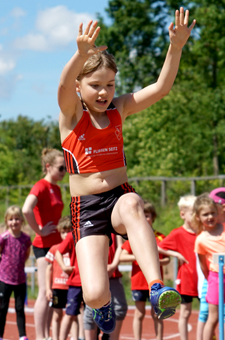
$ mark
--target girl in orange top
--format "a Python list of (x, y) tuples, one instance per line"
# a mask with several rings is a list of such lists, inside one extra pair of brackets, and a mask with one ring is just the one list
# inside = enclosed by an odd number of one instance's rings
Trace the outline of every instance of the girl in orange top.
[[(198, 255), (201, 268), (204, 275), (208, 282), (208, 288), (206, 296), (206, 300), (209, 305), (209, 311), (208, 318), (205, 325), (203, 333), (203, 340), (211, 340), (215, 331), (216, 326), (218, 322), (219, 284), (219, 277), (218, 273), (219, 271), (218, 264), (213, 264), (213, 253), (224, 253), (225, 245), (225, 226), (219, 222), (217, 205), (208, 194), (203, 194), (198, 196), (194, 204), (193, 213), (193, 221), (199, 235), (197, 236), (195, 244), (195, 251)], [(225, 285), (225, 277), (224, 279), (224, 287)]]
[[(172, 22), (169, 27), (170, 45), (163, 67), (157, 82), (135, 93), (131, 93), (115, 98), (115, 79), (117, 68), (113, 57), (105, 51), (108, 47), (95, 45), (100, 29), (95, 22), (90, 21), (85, 29), (80, 23), (77, 41), (77, 51), (63, 69), (58, 90), (58, 101), (61, 110), (59, 120), (60, 133), (67, 169), (70, 174), (71, 211), (73, 230), (82, 285), (85, 302), (93, 309), (93, 318), (103, 332), (112, 332), (115, 326), (115, 316), (111, 302), (111, 297), (107, 272), (107, 264), (110, 234), (115, 233), (128, 236), (134, 254), (152, 290), (151, 296), (154, 300), (155, 310), (161, 318), (167, 317), (175, 313), (175, 307), (180, 303), (180, 295), (172, 289), (163, 288), (161, 278), (158, 254), (154, 233), (149, 226), (144, 214), (142, 199), (127, 182), (126, 166), (124, 159), (122, 137), (122, 124), (128, 116), (143, 110), (152, 105), (168, 94), (176, 77), (183, 48), (195, 24), (195, 19), (188, 28), (189, 12), (181, 8), (175, 15), (175, 28)], [(164, 306), (161, 298), (163, 294), (168, 297)], [(80, 154), (76, 154), (76, 144)]]

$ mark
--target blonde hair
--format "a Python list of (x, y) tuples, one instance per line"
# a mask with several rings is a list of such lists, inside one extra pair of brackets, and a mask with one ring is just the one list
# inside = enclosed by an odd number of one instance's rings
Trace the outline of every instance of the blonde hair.
[(72, 227), (70, 216), (65, 216), (61, 218), (60, 219), (57, 226), (57, 230), (60, 232), (62, 232), (66, 230), (71, 231), (71, 227)]
[(201, 221), (199, 220), (199, 216), (202, 208), (204, 207), (202, 206), (207, 206), (215, 208), (215, 209), (218, 213), (218, 209), (216, 204), (212, 198), (211, 197), (210, 198), (208, 193), (203, 193), (196, 198), (193, 208), (192, 224), (195, 229), (197, 234), (199, 234), (203, 229), (203, 227)]
[(144, 201), (144, 213), (150, 213), (152, 218), (152, 222), (154, 222), (155, 218), (156, 220), (157, 214), (155, 208), (152, 203), (148, 202), (149, 201)]
[(23, 215), (22, 210), (19, 206), (15, 205), (11, 205), (13, 206), (8, 207), (5, 213), (4, 219), (5, 223), (5, 228), (8, 229), (7, 221), (13, 216), (15, 216), (20, 217), (21, 221), (22, 221), (21, 226), (24, 226), (25, 224), (25, 219)]
[(57, 157), (63, 157), (63, 152), (59, 150), (55, 149), (51, 149), (45, 148), (42, 151), (41, 162), (42, 160), (42, 170), (43, 174), (46, 174), (46, 164), (54, 165), (55, 161)]
[(85, 63), (80, 73), (77, 78), (77, 81), (80, 81), (86, 75), (93, 72), (102, 67), (108, 68), (117, 73), (118, 70), (115, 61), (114, 56), (106, 51), (101, 51), (89, 57), (87, 61)]
[(180, 197), (180, 198), (177, 204), (178, 204), (178, 205), (180, 212), (182, 209), (193, 208), (194, 202), (195, 204), (196, 196), (192, 195), (187, 195)]

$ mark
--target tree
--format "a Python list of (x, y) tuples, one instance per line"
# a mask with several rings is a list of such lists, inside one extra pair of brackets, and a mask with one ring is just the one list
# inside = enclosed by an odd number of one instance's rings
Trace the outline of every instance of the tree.
[(167, 8), (164, 1), (148, 0), (110, 0), (106, 11), (112, 23), (109, 27), (105, 24), (103, 18), (99, 15), (99, 23), (101, 27), (100, 36), (97, 41), (98, 45), (106, 44), (110, 53), (114, 54), (119, 70), (119, 78), (117, 86), (118, 94), (134, 91), (136, 88), (143, 87), (148, 85), (157, 79), (160, 70), (163, 62), (168, 44), (168, 30), (166, 26), (167, 14)]
[(0, 124), (0, 152), (4, 160), (1, 165), (0, 170), (1, 175), (0, 178), (0, 185), (10, 185), (15, 184), (32, 183), (41, 177), (41, 152), (44, 147), (49, 147), (61, 149), (58, 125), (52, 122), (46, 125), (43, 121), (35, 121), (26, 117), (20, 116), (16, 120), (2, 121)]

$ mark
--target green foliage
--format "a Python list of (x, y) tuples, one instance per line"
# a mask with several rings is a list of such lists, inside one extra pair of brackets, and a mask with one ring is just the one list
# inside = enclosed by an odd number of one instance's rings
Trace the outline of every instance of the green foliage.
[(133, 91), (136, 87), (140, 87), (146, 86), (157, 78), (165, 55), (166, 42), (168, 41), (168, 31), (166, 27), (167, 11), (165, 1), (139, 0), (110, 0), (106, 11), (112, 23), (109, 27), (106, 26), (102, 17), (99, 17), (99, 23), (101, 27), (100, 36), (97, 42), (98, 45), (107, 45), (110, 53), (114, 54), (119, 67), (119, 80), (117, 86), (117, 90), (118, 94)]
[(49, 147), (61, 149), (58, 127), (58, 124), (52, 122), (48, 124), (44, 123), (44, 121), (35, 121), (26, 117), (20, 116), (15, 120), (4, 121), (0, 122), (0, 155), (1, 159), (0, 170), (0, 185), (9, 185), (33, 183), (41, 177), (41, 152), (44, 147)]

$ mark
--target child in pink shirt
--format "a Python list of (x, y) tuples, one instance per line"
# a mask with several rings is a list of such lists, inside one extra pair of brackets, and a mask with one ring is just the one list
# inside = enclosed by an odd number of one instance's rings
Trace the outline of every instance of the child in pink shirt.
[(25, 319), (24, 306), (26, 294), (26, 278), (24, 270), (26, 260), (29, 258), (31, 242), (31, 240), (29, 236), (21, 231), (21, 228), (25, 222), (21, 209), (17, 206), (11, 206), (6, 210), (5, 217), (5, 225), (7, 230), (2, 234), (0, 236), (0, 252), (1, 256), (0, 267), (0, 340), (2, 340), (5, 326), (10, 297), (13, 291), (14, 292), (16, 313), (17, 315), (17, 323), (20, 339), (21, 340), (29, 340), (26, 336)]

